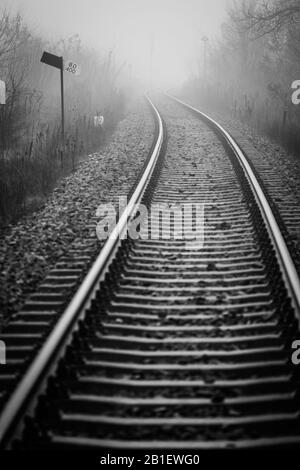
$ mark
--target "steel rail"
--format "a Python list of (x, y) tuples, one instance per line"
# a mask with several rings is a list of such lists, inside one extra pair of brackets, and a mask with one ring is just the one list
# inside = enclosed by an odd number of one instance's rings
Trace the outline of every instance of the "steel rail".
[(256, 201), (260, 209), (271, 239), (273, 243), (282, 272), (284, 280), (294, 306), (298, 327), (300, 327), (300, 280), (294, 263), (290, 253), (272, 210), (266, 197), (246, 156), (238, 144), (225, 128), (212, 118), (203, 112), (171, 95), (167, 96), (209, 123), (222, 136), (237, 158), (253, 191)]
[(158, 136), (148, 162), (132, 195), (125, 209), (121, 215), (115, 227), (106, 241), (101, 251), (76, 293), (35, 358), (9, 399), (0, 417), (0, 445), (5, 446), (12, 429), (17, 425), (20, 417), (28, 407), (36, 391), (47, 375), (59, 353), (76, 325), (78, 320), (86, 309), (99, 283), (103, 279), (108, 267), (111, 262), (118, 247), (127, 232), (127, 224), (141, 200), (154, 169), (161, 150), (164, 138), (164, 133), (162, 120), (158, 111), (148, 96), (146, 97), (153, 111), (158, 124)]

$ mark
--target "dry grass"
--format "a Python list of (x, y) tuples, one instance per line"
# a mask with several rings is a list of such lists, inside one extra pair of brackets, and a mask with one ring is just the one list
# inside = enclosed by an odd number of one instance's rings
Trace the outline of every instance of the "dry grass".
[(61, 144), (60, 129), (48, 127), (36, 135), (34, 139), (26, 142), (20, 148), (11, 148), (0, 155), (0, 218), (3, 223), (10, 222), (40, 205), (47, 194), (60, 178), (74, 170), (79, 158), (94, 150), (99, 149), (105, 138), (105, 129), (95, 128), (91, 120), (85, 117), (78, 121), (74, 127), (68, 130), (66, 134), (64, 150)]
[(300, 141), (299, 126), (300, 112), (299, 108), (292, 104), (288, 96), (284, 106), (276, 100), (267, 99), (263, 99), (254, 95), (235, 95), (230, 91), (219, 90), (216, 94), (216, 87), (207, 85), (204, 89), (194, 84), (196, 83), (191, 83), (183, 91), (183, 95), (193, 102), (197, 103), (205, 109), (222, 113), (247, 124), (254, 128), (259, 134), (268, 136), (275, 142), (283, 146), (290, 153), (296, 156), (300, 156)]

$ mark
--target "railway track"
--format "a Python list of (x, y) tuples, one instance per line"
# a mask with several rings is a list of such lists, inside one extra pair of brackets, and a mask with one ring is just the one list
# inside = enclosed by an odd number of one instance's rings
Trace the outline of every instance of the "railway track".
[[(246, 158), (234, 140), (215, 121), (182, 103), (174, 101), (167, 110), (164, 124), (157, 108), (150, 101), (156, 122), (155, 142), (125, 211), (121, 214), (117, 225), (74, 297), (9, 399), (0, 417), (0, 436), (3, 447), (27, 449), (80, 448), (104, 448), (151, 449), (181, 448), (210, 449), (291, 446), (300, 444), (299, 371), (291, 362), (291, 346), (298, 333), (300, 314), (300, 284), (294, 265), (266, 198)], [(149, 208), (155, 204), (183, 204), (204, 204), (204, 244), (200, 247), (179, 239), (158, 237), (133, 239), (120, 237), (133, 222), (137, 203)], [(186, 126), (192, 126), (198, 137), (186, 135)], [(172, 219), (171, 230), (178, 229), (176, 220)], [(158, 228), (160, 219), (158, 215), (154, 221)], [(20, 338), (18, 348), (24, 346)], [(172, 114), (176, 107), (178, 116)]]

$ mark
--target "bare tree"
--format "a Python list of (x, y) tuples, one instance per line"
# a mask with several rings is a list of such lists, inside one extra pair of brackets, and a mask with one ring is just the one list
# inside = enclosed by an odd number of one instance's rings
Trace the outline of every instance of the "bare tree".
[(239, 26), (241, 30), (248, 31), (254, 40), (255, 39), (273, 33), (279, 33), (285, 26), (292, 30), (292, 26), (299, 22), (300, 18), (300, 4), (299, 0), (248, 0), (244, 0), (241, 7), (238, 8), (236, 4), (231, 10), (231, 17)]
[(25, 28), (22, 22), (21, 16), (18, 14), (14, 17), (10, 16), (6, 11), (2, 11), (0, 18), (0, 56), (2, 63), (3, 68), (3, 60), (8, 59), (9, 55), (21, 44), (24, 39), (30, 36), (30, 34), (27, 28)]
[(24, 24), (19, 14), (15, 16), (10, 16), (7, 12), (3, 12), (0, 18), (0, 48), (1, 70), (1, 79), (6, 82), (6, 105), (0, 108), (0, 143), (3, 150), (15, 143), (26, 131), (26, 127), (28, 123), (28, 106), (26, 106), (26, 100), (29, 96), (32, 105), (36, 94), (36, 90), (30, 90), (26, 83), (26, 79), (32, 59), (32, 54), (30, 53), (34, 39), (28, 29)]

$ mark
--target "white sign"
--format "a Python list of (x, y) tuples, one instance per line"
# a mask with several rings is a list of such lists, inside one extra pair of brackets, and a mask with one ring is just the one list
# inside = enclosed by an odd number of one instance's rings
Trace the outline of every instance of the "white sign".
[(68, 60), (65, 63), (64, 71), (71, 73), (76, 76), (79, 76), (81, 71), (80, 66), (76, 63), (74, 61)]
[(4, 81), (0, 80), (0, 104), (6, 104), (6, 86)]
[(94, 126), (97, 127), (102, 127), (102, 126), (104, 122), (104, 117), (102, 116), (94, 116)]

